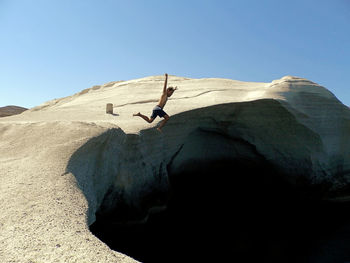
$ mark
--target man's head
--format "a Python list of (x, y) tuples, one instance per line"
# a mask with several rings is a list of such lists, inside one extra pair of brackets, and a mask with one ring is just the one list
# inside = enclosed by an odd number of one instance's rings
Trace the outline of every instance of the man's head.
[(167, 96), (169, 97), (173, 94), (177, 87), (173, 88), (175, 87), (168, 87), (167, 90)]

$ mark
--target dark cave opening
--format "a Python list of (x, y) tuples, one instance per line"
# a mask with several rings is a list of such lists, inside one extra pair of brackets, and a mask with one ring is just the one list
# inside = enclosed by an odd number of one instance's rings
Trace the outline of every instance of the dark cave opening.
[[(171, 186), (166, 210), (149, 216), (147, 223), (141, 224), (134, 224), (112, 223), (102, 216), (98, 215), (95, 223), (89, 229), (112, 249), (128, 255), (142, 262), (169, 262), (208, 261), (219, 262), (223, 260), (234, 262), (313, 262), (313, 254), (319, 250), (320, 242), (333, 235), (335, 227), (345, 222), (349, 222), (349, 217), (344, 212), (347, 205), (326, 203), (318, 200), (322, 190), (314, 190), (293, 187), (287, 182), (265, 162), (258, 162), (237, 159), (206, 162), (191, 161), (184, 165), (182, 174), (176, 174), (169, 171), (169, 178)], [(337, 259), (345, 260), (347, 256), (345, 252), (341, 252)]]

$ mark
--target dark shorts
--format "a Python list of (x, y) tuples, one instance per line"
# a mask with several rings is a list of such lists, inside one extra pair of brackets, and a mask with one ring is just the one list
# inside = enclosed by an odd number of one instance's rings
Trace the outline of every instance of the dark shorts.
[(158, 106), (155, 106), (152, 113), (151, 118), (154, 119), (158, 116), (160, 117), (164, 117), (166, 114), (165, 110), (164, 112), (162, 108), (157, 105)]

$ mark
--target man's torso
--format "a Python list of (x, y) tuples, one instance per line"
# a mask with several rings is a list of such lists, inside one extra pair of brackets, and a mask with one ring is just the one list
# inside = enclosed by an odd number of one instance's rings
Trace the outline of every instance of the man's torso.
[(163, 110), (163, 106), (164, 107), (166, 103), (168, 98), (166, 93), (164, 94), (163, 94), (159, 100), (157, 105), (161, 107)]

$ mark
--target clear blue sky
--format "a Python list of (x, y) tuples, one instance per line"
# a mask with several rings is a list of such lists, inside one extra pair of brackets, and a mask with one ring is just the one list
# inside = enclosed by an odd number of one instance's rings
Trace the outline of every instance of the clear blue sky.
[(350, 105), (350, 0), (175, 0), (4, 0), (0, 0), (0, 106), (13, 105), (32, 107), (52, 99), (71, 95), (91, 86), (117, 80), (125, 80), (167, 73), (191, 78), (217, 77), (248, 81), (269, 82), (287, 75), (293, 75), (307, 78), (324, 86), (333, 92), (344, 104)]

